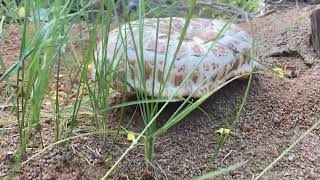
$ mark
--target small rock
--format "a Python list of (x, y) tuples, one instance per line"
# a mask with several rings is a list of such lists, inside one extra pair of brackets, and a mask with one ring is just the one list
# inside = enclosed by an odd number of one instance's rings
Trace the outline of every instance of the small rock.
[(15, 152), (11, 151), (8, 151), (6, 154), (4, 159), (2, 160), (5, 161), (10, 162), (14, 162)]
[(287, 42), (283, 41), (279, 42), (277, 45), (278, 47), (282, 46), (287, 45)]
[(286, 176), (290, 176), (292, 174), (290, 172), (286, 172), (282, 175)]
[(293, 161), (295, 157), (294, 155), (290, 155), (288, 158), (289, 161)]
[(298, 70), (296, 66), (292, 65), (286, 65), (284, 68), (284, 75), (288, 78), (294, 78), (298, 76)]
[(240, 125), (240, 127), (241, 131), (245, 132), (249, 132), (253, 130), (253, 127), (251, 125), (244, 123)]
[(42, 178), (42, 180), (54, 180), (55, 178), (47, 174), (48, 175), (44, 175)]

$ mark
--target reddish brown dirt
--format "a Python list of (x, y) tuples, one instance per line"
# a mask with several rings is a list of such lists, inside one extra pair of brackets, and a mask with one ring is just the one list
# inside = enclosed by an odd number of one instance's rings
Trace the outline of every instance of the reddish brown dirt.
[[(315, 6), (306, 6), (298, 10), (291, 7), (257, 19), (253, 22), (259, 58), (263, 61), (273, 66), (283, 67), (288, 66), (295, 67), (297, 76), (287, 79), (282, 79), (271, 74), (259, 75), (255, 76), (244, 111), (241, 115), (239, 124), (235, 130), (236, 135), (231, 137), (220, 151), (217, 159), (211, 163), (210, 159), (217, 141), (214, 131), (222, 127), (226, 127), (226, 121), (231, 121), (237, 111), (246, 87), (246, 81), (236, 81), (230, 84), (208, 99), (201, 107), (206, 113), (196, 110), (158, 139), (155, 148), (155, 165), (153, 175), (154, 179), (190, 179), (194, 176), (202, 175), (208, 172), (243, 161), (247, 162), (245, 166), (220, 179), (249, 179), (258, 174), (277, 157), (307, 129), (320, 119), (320, 60), (315, 55), (309, 43), (310, 24), (308, 15)], [(122, 134), (115, 144), (110, 157), (104, 163), (101, 157), (111, 146), (112, 138), (108, 136), (105, 144), (102, 136), (92, 135), (73, 140), (68, 143), (52, 147), (30, 162), (22, 166), (18, 172), (18, 178), (24, 179), (97, 179), (104, 174), (130, 144)], [(299, 144), (276, 165), (263, 179), (320, 179), (320, 129), (318, 128)], [(0, 118), (0, 134), (2, 133), (0, 144), (0, 178), (6, 178), (12, 166), (12, 159), (19, 142), (15, 117), (6, 112)], [(138, 178), (145, 174), (145, 167), (143, 146), (138, 145), (125, 159), (118, 168), (114, 176), (115, 179), (128, 178)], [(1, 45), (2, 55), (8, 65), (16, 61), (18, 50), (16, 36), (12, 36), (14, 29), (8, 28), (7, 38), (11, 39)], [(54, 141), (54, 126), (50, 109), (44, 109), (41, 137), (44, 145), (48, 145)], [(39, 134), (34, 134), (27, 150), (28, 157), (42, 150), (40, 141)], [(123, 125), (136, 132), (142, 129), (141, 117), (137, 113), (131, 122), (126, 121)], [(159, 119), (159, 122), (164, 122), (179, 104), (172, 104)], [(88, 114), (79, 115), (81, 122), (89, 122)], [(128, 110), (126, 120), (130, 119), (135, 108)], [(280, 53), (284, 50), (290, 50), (294, 52), (290, 54)], [(15, 51), (8, 53), (9, 49), (14, 46)]]

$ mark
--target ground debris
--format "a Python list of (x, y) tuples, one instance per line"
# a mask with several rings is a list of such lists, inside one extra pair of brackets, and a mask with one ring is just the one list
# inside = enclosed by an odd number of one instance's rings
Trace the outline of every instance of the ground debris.
[(300, 56), (302, 57), (299, 52), (298, 50), (289, 48), (284, 48), (282, 49), (277, 49), (266, 54), (265, 56), (268, 57), (285, 57)]

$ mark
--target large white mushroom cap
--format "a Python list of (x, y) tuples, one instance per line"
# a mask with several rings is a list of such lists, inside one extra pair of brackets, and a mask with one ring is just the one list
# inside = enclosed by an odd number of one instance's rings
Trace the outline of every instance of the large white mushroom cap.
[[(168, 42), (170, 18), (160, 18), (159, 25), (158, 40), (157, 37), (157, 18), (144, 19), (143, 44), (143, 61), (140, 57), (139, 29), (138, 22), (131, 22), (132, 31), (130, 31), (128, 24), (123, 25), (120, 36), (119, 29), (112, 30), (109, 35), (107, 48), (103, 50), (103, 43), (99, 42), (96, 52), (96, 58), (102, 63), (102, 55), (106, 49), (106, 61), (113, 64), (113, 68), (117, 73), (118, 79), (126, 79), (126, 83), (118, 80), (116, 84), (118, 90), (120, 86), (129, 85), (131, 92), (140, 91), (145, 91), (148, 95), (152, 95), (164, 97), (179, 97), (190, 96), (198, 98), (208, 93), (231, 78), (250, 71), (254, 66), (251, 64), (249, 51), (252, 46), (252, 39), (249, 34), (237, 26), (233, 24), (219, 37), (219, 33), (223, 28), (227, 22), (220, 20), (216, 20), (197, 18), (191, 20), (181, 47), (177, 55), (175, 61), (173, 58), (178, 45), (182, 30), (185, 22), (185, 18), (175, 17), (172, 20), (169, 42)], [(168, 73), (171, 63), (172, 67), (170, 73)], [(168, 74), (167, 83), (164, 82)], [(159, 89), (164, 89), (161, 93)]]

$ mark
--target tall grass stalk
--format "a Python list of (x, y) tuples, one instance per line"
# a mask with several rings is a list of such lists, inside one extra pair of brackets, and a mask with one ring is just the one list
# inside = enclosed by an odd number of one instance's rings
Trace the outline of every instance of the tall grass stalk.
[[(175, 116), (172, 116), (168, 121), (168, 123), (159, 129), (153, 132), (152, 137), (153, 138), (159, 137), (162, 134), (166, 132), (166, 131), (177, 123), (184, 118), (184, 117), (195, 109), (209, 97), (214, 93), (229, 83), (233, 81), (238, 78), (248, 75), (249, 74), (244, 74), (242, 75), (241, 75), (231, 79), (215, 89), (211, 92), (199, 99), (194, 103), (189, 106)], [(175, 92), (173, 92), (171, 96), (167, 100), (163, 106), (158, 110), (153, 112), (156, 112), (145, 126), (143, 130), (127, 149), (115, 163), (109, 170), (102, 179), (105, 179), (110, 176), (115, 169), (119, 164), (125, 157), (135, 146), (141, 138), (147, 131), (147, 129), (151, 127), (153, 123), (155, 123), (156, 120), (160, 114), (166, 107), (169, 103), (176, 100), (173, 98), (175, 94)], [(144, 151), (148, 151), (149, 146), (147, 144)], [(220, 35), (222, 35), (222, 34), (225, 29), (224, 27)], [(147, 157), (146, 158), (147, 162), (151, 162)], [(144, 101), (148, 101), (148, 99), (144, 99)], [(187, 76), (187, 77), (191, 75), (191, 73)], [(131, 103), (125, 103), (128, 105)], [(212, 45), (211, 49), (214, 46)], [(149, 149), (149, 151), (153, 151), (151, 150)], [(230, 21), (229, 23), (226, 24), (230, 24)]]
[[(97, 11), (88, 10), (93, 1), (86, 4), (82, 1), (69, 0), (65, 1), (60, 0), (48, 1), (51, 12), (46, 22), (41, 20), (40, 11), (42, 4), (40, 0), (33, 1), (24, 0), (23, 4), (26, 10), (26, 16), (23, 22), (22, 42), (18, 61), (0, 77), (0, 81), (6, 79), (13, 73), (17, 73), (17, 80), (18, 86), (17, 95), (21, 95), (16, 98), (17, 111), (16, 111), (19, 128), (20, 143), (18, 157), (17, 155), (15, 170), (24, 157), (29, 139), (34, 130), (41, 132), (41, 110), (44, 98), (47, 94), (51, 72), (56, 73), (56, 88), (54, 112), (55, 138), (56, 142), (44, 148), (42, 152), (53, 146), (75, 138), (82, 135), (74, 136), (78, 127), (78, 115), (83, 104), (83, 92), (87, 90), (89, 95), (89, 101), (93, 114), (92, 123), (98, 130), (104, 134), (104, 139), (110, 134), (109, 123), (109, 114), (111, 110), (122, 108), (132, 105), (139, 105), (145, 128), (137, 136), (137, 137), (105, 175), (103, 179), (109, 177), (114, 170), (125, 157), (137, 144), (143, 137), (145, 145), (145, 158), (149, 169), (149, 163), (153, 162), (155, 140), (180, 121), (195, 109), (209, 97), (222, 87), (245, 74), (229, 80), (208, 94), (202, 97), (193, 103), (190, 102), (191, 95), (189, 96), (163, 126), (157, 129), (155, 123), (157, 119), (170, 102), (176, 102), (174, 91), (171, 97), (164, 99), (153, 96), (149, 97), (146, 92), (143, 43), (145, 20), (147, 14), (144, 0), (139, 0), (138, 19), (139, 36), (137, 42), (133, 41), (139, 67), (139, 87), (134, 87), (143, 91), (136, 91), (138, 100), (109, 106), (110, 90), (117, 75), (118, 56), (124, 57), (128, 65), (127, 38), (131, 35), (134, 39), (132, 24), (128, 24), (123, 34), (121, 27), (124, 20), (130, 20), (128, 16), (122, 19), (116, 9), (116, 5), (113, 1), (101, 0), (108, 5), (107, 11), (102, 7)], [(68, 120), (63, 120), (61, 115), (66, 109), (60, 106), (59, 90), (61, 67), (65, 63), (66, 47), (70, 47), (71, 53), (79, 66), (80, 83), (76, 88), (76, 98), (70, 112)], [(196, 0), (191, 0), (190, 5), (180, 37), (179, 42), (175, 50), (171, 64), (167, 63), (169, 50), (172, 16), (170, 20), (169, 33), (163, 70), (164, 74), (164, 79), (158, 93), (162, 95), (166, 83), (170, 78), (171, 72), (181, 47), (196, 5)], [(84, 35), (82, 28), (79, 33), (81, 49), (81, 59), (76, 55), (71, 40), (70, 32), (74, 21), (78, 22), (81, 28), (82, 18), (86, 22), (85, 26), (88, 31), (89, 37), (87, 44), (83, 43)], [(107, 53), (109, 34), (112, 22), (119, 31), (118, 44), (123, 47), (124, 52), (116, 50), (112, 55)], [(102, 29), (102, 62), (95, 58), (93, 53), (98, 39), (99, 29)], [(96, 70), (94, 83), (92, 84), (87, 76), (88, 65), (92, 62)], [(114, 135), (113, 144), (116, 142), (118, 135), (123, 133), (120, 129), (121, 117), (117, 129), (112, 134)], [(217, 37), (221, 37), (232, 22), (232, 18), (223, 28)], [(94, 22), (89, 24), (89, 13), (98, 13)], [(77, 8), (77, 12), (69, 13), (74, 4)], [(159, 29), (159, 20), (158, 18), (156, 36), (158, 41)], [(157, 50), (154, 56), (154, 62), (157, 62)], [(110, 62), (105, 62), (106, 57), (111, 57)], [(189, 78), (192, 72), (190, 72), (182, 84)], [(113, 145), (108, 151), (107, 156), (112, 151)], [(155, 70), (152, 77), (155, 81)], [(153, 86), (153, 94), (157, 91)], [(212, 49), (216, 42), (212, 42)], [(32, 156), (26, 163), (36, 156)], [(165, 70), (168, 65), (169, 71)], [(160, 106), (160, 102), (165, 104)], [(54, 67), (58, 68), (53, 71)]]
[[(145, 156), (147, 163), (152, 163), (153, 157), (153, 151), (155, 138), (158, 137), (164, 133), (169, 129), (182, 120), (184, 117), (195, 109), (211, 95), (219, 89), (233, 80), (240, 77), (236, 77), (227, 82), (210, 93), (197, 100), (195, 103), (190, 103), (189, 99), (190, 99), (192, 95), (190, 95), (172, 116), (168, 119), (167, 123), (158, 129), (156, 129), (154, 125), (156, 120), (159, 115), (173, 98), (176, 92), (172, 92), (172, 96), (168, 98), (168, 101), (158, 110), (158, 104), (148, 104), (140, 103), (140, 109), (145, 126), (144, 130), (140, 133), (138, 137), (134, 140), (130, 146), (122, 155), (114, 165), (106, 174), (102, 179), (104, 179), (111, 175), (113, 171), (130, 150), (135, 147), (135, 146), (144, 133), (145, 135)], [(132, 27), (129, 22), (129, 28), (131, 35), (133, 39), (134, 48), (136, 52), (136, 58), (138, 62), (139, 74), (138, 79), (140, 87), (134, 87), (141, 90), (136, 92), (139, 100), (144, 101), (148, 101), (148, 97), (146, 93), (146, 87), (144, 73), (143, 39), (144, 17), (143, 15), (144, 11), (144, 1), (139, 1), (139, 18), (138, 22), (139, 34), (139, 49), (135, 42)], [(160, 97), (169, 78), (171, 70), (174, 64), (178, 53), (183, 42), (184, 37), (193, 13), (195, 7), (196, 1), (192, 1), (191, 6), (185, 19), (185, 23), (181, 34), (179, 42), (175, 50), (174, 54), (173, 59), (169, 65), (169, 70), (165, 71), (166, 65), (166, 61), (162, 71), (167, 73), (164, 76), (164, 81), (159, 91)], [(227, 29), (234, 19), (231, 19), (222, 29), (219, 33), (217, 40), (222, 36), (226, 29)], [(184, 83), (186, 79), (190, 76), (192, 72), (191, 71), (183, 81), (182, 84)], [(211, 49), (213, 48), (216, 42), (212, 42)], [(170, 34), (169, 32), (168, 45), (170, 38)], [(206, 83), (205, 79), (202, 83)], [(189, 106), (185, 106), (188, 102)], [(171, 26), (171, 19), (170, 20), (170, 28)], [(155, 56), (155, 62), (156, 60), (156, 54)], [(151, 98), (157, 98), (152, 96)]]
[(252, 179), (257, 180), (258, 180), (262, 178), (263, 174), (264, 175), (274, 167), (282, 158), (286, 155), (300, 142), (311, 133), (314, 129), (319, 128), (320, 124), (320, 120), (319, 120), (305, 132), (295, 141), (287, 148), (275, 159), (265, 168), (262, 171), (262, 172)]
[(194, 177), (193, 180), (209, 180), (214, 179), (221, 176), (225, 175), (231, 172), (236, 170), (245, 165), (245, 162), (239, 162), (241, 163), (237, 163), (233, 165), (229, 166), (225, 168), (218, 169), (217, 171), (211, 172), (199, 177)]
[[(245, 91), (239, 108), (237, 112), (236, 113), (235, 117), (233, 120), (231, 126), (227, 121), (227, 127), (231, 132), (235, 129), (237, 124), (238, 124), (240, 117), (241, 114), (247, 101), (247, 100), (252, 82), (253, 76), (253, 75), (257, 73), (258, 72), (254, 72), (254, 70), (253, 63), (262, 65), (261, 64), (261, 61), (257, 60), (256, 57), (256, 47), (254, 34), (252, 24), (252, 22), (246, 17), (250, 27), (250, 32), (253, 38), (252, 44), (252, 48), (250, 50), (250, 54), (249, 58), (252, 63), (251, 62), (251, 67), (252, 71), (250, 71), (248, 83)], [(227, 134), (218, 134), (218, 142), (215, 147), (212, 158), (210, 158), (210, 162), (211, 162), (217, 158), (219, 150), (223, 147), (226, 141), (229, 137), (231, 135)], [(243, 2), (243, 9), (245, 9), (250, 6), (252, 2), (248, 2), (250, 1), (246, 2)]]
[[(110, 176), (115, 169), (130, 151), (137, 145), (139, 141), (143, 136), (148, 128), (150, 127), (152, 123), (154, 123), (159, 116), (165, 109), (170, 102), (171, 101), (167, 101), (156, 113), (154, 116), (141, 132), (133, 141), (131, 144), (121, 156), (107, 172), (102, 178), (103, 179), (105, 179)], [(240, 75), (233, 78), (227, 81), (213, 90), (209, 93), (202, 97), (190, 106), (183, 111), (178, 117), (175, 117), (176, 122), (179, 122), (180, 120), (191, 112), (207, 99), (209, 97), (228, 84), (235, 80), (239, 78), (244, 77), (248, 75), (248, 73), (246, 73), (241, 75)], [(159, 134), (154, 134), (154, 136), (157, 135), (161, 135)], [(169, 127), (165, 127), (169, 129), (171, 126)]]
[[(131, 24), (129, 22), (129, 27), (131, 35), (132, 36), (137, 58), (139, 71), (139, 79), (138, 79), (140, 87), (134, 87), (143, 91), (137, 92), (138, 99), (144, 100), (148, 100), (149, 98), (146, 92), (146, 84), (144, 64), (144, 59), (143, 42), (144, 32), (145, 4), (143, 0), (139, 1), (138, 19), (139, 37), (138, 41), (139, 49), (135, 42)], [(154, 141), (155, 137), (151, 135), (157, 130), (154, 122), (147, 128), (145, 136), (146, 136), (145, 141), (145, 154), (147, 165), (151, 162), (152, 164), (153, 159), (154, 145)], [(170, 66), (168, 73), (164, 75), (165, 79), (162, 87), (164, 87), (164, 85), (167, 81), (170, 75), (170, 72), (176, 59), (177, 55), (179, 51), (188, 26), (190, 20), (193, 14), (193, 11), (195, 7), (196, 1), (191, 1), (191, 7), (189, 10), (188, 14), (185, 19), (186, 20), (181, 35), (180, 40), (174, 54), (173, 60)], [(140, 109), (141, 113), (145, 126), (147, 126), (157, 111), (158, 105), (156, 104), (140, 104)], [(158, 37), (159, 20), (157, 26), (157, 34), (154, 36)], [(164, 64), (165, 64), (163, 68), (163, 72), (165, 72), (166, 64), (166, 58)], [(157, 51), (155, 54), (154, 61), (157, 61), (156, 56)], [(161, 96), (163, 89), (160, 88), (160, 96)], [(171, 31), (171, 18), (170, 21), (170, 27), (169, 31)], [(170, 34), (169, 32), (168, 45), (170, 38)], [(155, 77), (155, 73), (153, 73), (153, 80)], [(168, 52), (166, 50), (166, 57)], [(155, 98), (154, 96), (150, 98)]]
[[(14, 176), (19, 164), (25, 158), (26, 149), (30, 136), (35, 129), (41, 133), (40, 115), (44, 97), (47, 93), (51, 71), (61, 53), (66, 45), (70, 28), (64, 28), (68, 20), (66, 17), (70, 10), (71, 5), (74, 1), (66, 1), (65, 4), (60, 4), (60, 1), (54, 1), (51, 5), (53, 11), (48, 22), (41, 21), (39, 15), (40, 1), (34, 1), (26, 0), (23, 2), (26, 13), (23, 24), (22, 35), (19, 60), (11, 68), (7, 70), (1, 78), (1, 81), (9, 76), (16, 71), (17, 73), (17, 92), (16, 105), (17, 109), (16, 113), (17, 117), (20, 141), (19, 148), (15, 161), (14, 168), (10, 177)], [(58, 128), (61, 126), (59, 118), (58, 104), (59, 104), (58, 96), (56, 94), (56, 121), (55, 125), (56, 131), (56, 140), (60, 139), (61, 130)], [(57, 80), (57, 92), (58, 90), (59, 80)], [(60, 66), (57, 71), (59, 75)]]

